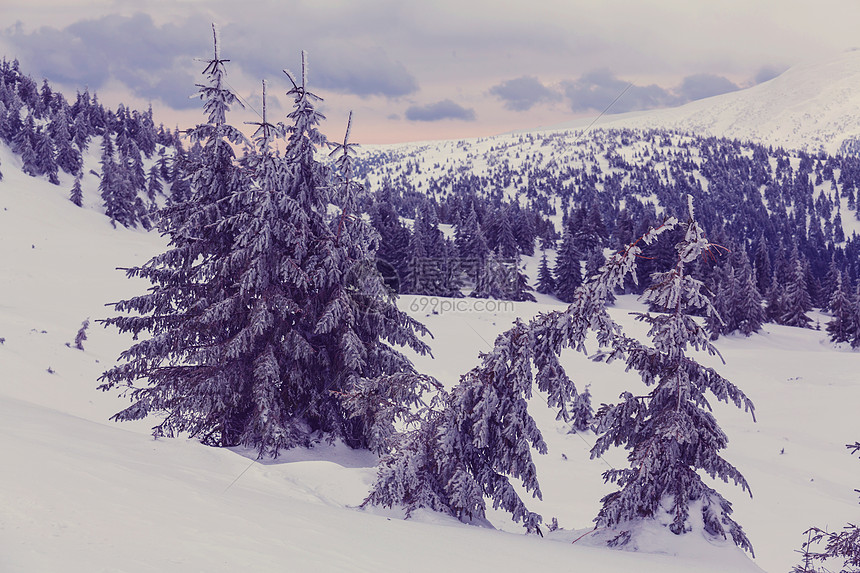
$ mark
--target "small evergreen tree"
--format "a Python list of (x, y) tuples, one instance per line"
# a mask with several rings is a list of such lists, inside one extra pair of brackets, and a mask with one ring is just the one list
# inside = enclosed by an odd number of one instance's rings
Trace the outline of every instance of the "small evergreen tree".
[(583, 392), (579, 392), (573, 402), (571, 410), (571, 433), (587, 431), (591, 426), (594, 420), (594, 413), (591, 401), (591, 394), (588, 384)]
[(555, 282), (548, 264), (548, 261), (545, 250), (542, 255), (541, 261), (539, 269), (538, 280), (536, 291), (542, 294), (546, 294), (550, 295), (554, 294), (555, 286)]
[(79, 350), (84, 351), (83, 342), (87, 340), (87, 336), (86, 332), (90, 324), (89, 317), (82, 322), (81, 326), (76, 334), (74, 343), (74, 347)]
[(759, 331), (765, 321), (765, 314), (762, 304), (762, 296), (756, 285), (754, 270), (751, 265), (745, 251), (741, 251), (741, 266), (737, 277), (738, 283), (734, 305), (734, 316), (738, 331), (747, 336)]
[(852, 333), (857, 328), (854, 324), (856, 312), (850, 296), (844, 286), (842, 273), (841, 272), (836, 275), (834, 290), (828, 305), (833, 318), (827, 323), (826, 330), (828, 332), (831, 342), (835, 343), (846, 342), (850, 341)]
[(36, 142), (34, 148), (38, 172), (48, 177), (49, 182), (55, 185), (59, 185), (58, 168), (56, 157), (56, 150), (53, 141), (46, 131), (40, 127), (36, 130), (35, 137)]
[(82, 195), (81, 178), (80, 176), (76, 176), (69, 198), (72, 203), (79, 207), (83, 206), (82, 205)]

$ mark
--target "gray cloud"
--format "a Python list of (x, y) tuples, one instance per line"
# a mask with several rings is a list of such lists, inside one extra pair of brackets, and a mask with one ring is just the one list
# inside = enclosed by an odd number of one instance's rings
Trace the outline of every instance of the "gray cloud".
[(417, 92), (419, 88), (418, 81), (401, 62), (392, 60), (386, 51), (379, 46), (351, 36), (348, 31), (336, 36), (336, 31), (315, 20), (315, 16), (309, 14), (307, 22), (293, 33), (285, 36), (275, 33), (267, 34), (245, 24), (235, 24), (225, 27), (222, 34), (224, 50), (242, 70), (253, 77), (264, 77), (287, 81), (280, 71), (285, 68), (300, 74), (300, 55), (303, 50), (308, 52), (309, 84), (312, 88), (365, 97), (370, 96), (399, 97)]
[(669, 91), (657, 85), (639, 86), (631, 85), (626, 81), (616, 78), (609, 70), (598, 70), (583, 75), (577, 80), (562, 82), (562, 88), (572, 111), (602, 111), (612, 104), (609, 113), (620, 113), (629, 111), (650, 109), (678, 104), (678, 98)]
[(15, 47), (20, 58), (33, 75), (46, 77), (55, 82), (88, 86), (99, 90), (110, 78), (115, 78), (127, 85), (135, 95), (149, 99), (160, 99), (172, 107), (180, 109), (200, 106), (187, 98), (195, 91), (195, 77), (188, 71), (193, 55), (204, 54), (208, 39), (203, 28), (198, 35), (184, 27), (171, 24), (156, 26), (149, 15), (139, 14), (131, 17), (112, 15), (93, 20), (81, 20), (62, 29), (44, 27), (27, 34), (18, 29), (6, 30), (3, 34)]
[(739, 86), (722, 76), (704, 73), (687, 76), (683, 79), (681, 84), (675, 91), (681, 102), (686, 102), (722, 94), (738, 90)]
[(405, 113), (406, 119), (413, 121), (426, 121), (428, 122), (449, 119), (454, 119), (468, 121), (474, 121), (476, 117), (475, 111), (470, 108), (465, 108), (449, 99), (446, 99), (441, 101), (421, 106), (412, 106), (407, 109)]
[[(17, 56), (33, 75), (46, 77), (55, 82), (101, 88), (111, 79), (117, 79), (127, 85), (135, 95), (146, 98), (158, 98), (177, 110), (199, 106), (199, 101), (187, 99), (201, 79), (195, 57), (207, 57), (211, 52), (211, 32), (206, 19), (189, 17), (158, 26), (148, 14), (130, 16), (110, 15), (95, 19), (80, 20), (62, 29), (43, 27), (26, 34), (19, 27), (0, 32), (4, 40), (13, 46)], [(335, 31), (323, 32), (322, 37), (303, 29), (300, 34), (284, 35), (264, 32), (256, 23), (227, 25), (221, 35), (222, 56), (231, 60), (228, 69), (233, 72), (240, 70), (255, 78), (282, 79), (281, 70), (293, 60), (298, 60), (301, 49), (309, 50), (313, 72), (310, 84), (318, 89), (362, 96), (400, 97), (418, 91), (418, 82), (402, 63), (392, 60), (381, 47), (353, 41), (348, 36), (332, 37)]]
[(738, 90), (739, 86), (723, 76), (705, 73), (695, 74), (684, 77), (680, 85), (674, 88), (665, 88), (655, 84), (643, 86), (636, 85), (618, 78), (608, 70), (599, 70), (583, 75), (579, 79), (562, 82), (562, 89), (572, 111), (602, 111), (611, 105), (607, 113), (620, 113), (681, 105), (688, 102)]
[(525, 111), (530, 109), (535, 105), (542, 102), (556, 100), (560, 98), (559, 94), (542, 84), (537, 78), (530, 76), (523, 76), (518, 78), (505, 81), (490, 88), (489, 92), (502, 100), (506, 108), (515, 111)]

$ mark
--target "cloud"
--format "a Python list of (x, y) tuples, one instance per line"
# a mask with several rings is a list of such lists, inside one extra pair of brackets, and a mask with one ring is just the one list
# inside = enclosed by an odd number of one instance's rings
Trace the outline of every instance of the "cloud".
[(323, 50), (315, 52), (314, 66), (317, 71), (314, 77), (316, 83), (320, 88), (342, 93), (363, 96), (373, 96), (398, 97), (418, 92), (418, 83), (414, 76), (399, 62), (392, 62), (379, 47), (363, 49)]
[(711, 74), (702, 73), (686, 76), (682, 81), (681, 85), (674, 90), (681, 102), (686, 102), (722, 94), (738, 90), (739, 86), (722, 76)]
[(490, 88), (489, 92), (502, 100), (506, 108), (515, 111), (527, 111), (537, 104), (546, 101), (552, 101), (561, 98), (558, 93), (543, 85), (537, 78), (530, 76), (524, 76), (505, 81)]
[(599, 70), (585, 74), (576, 80), (562, 82), (562, 89), (572, 111), (602, 111), (608, 108), (608, 114), (670, 106), (678, 104), (678, 98), (669, 91), (657, 85), (637, 86), (617, 78), (608, 70)]
[(465, 108), (449, 99), (446, 99), (441, 101), (421, 106), (411, 106), (406, 110), (405, 115), (406, 119), (413, 121), (426, 121), (428, 122), (449, 119), (454, 119), (468, 121), (474, 121), (476, 117), (475, 111), (470, 108)]
[(129, 87), (134, 95), (149, 99), (159, 99), (178, 109), (200, 106), (187, 98), (195, 91), (194, 83), (198, 81), (189, 71), (193, 56), (205, 53), (208, 39), (203, 28), (199, 34), (191, 33), (186, 27), (173, 24), (156, 26), (149, 15), (139, 14), (130, 17), (111, 15), (96, 19), (78, 21), (62, 29), (43, 27), (29, 33), (23, 33), (19, 27), (2, 32), (32, 75), (45, 77), (55, 82), (88, 86), (97, 90), (112, 79), (117, 79)]
[(234, 27), (225, 37), (230, 39), (224, 50), (238, 67), (251, 76), (283, 79), (288, 82), (280, 71), (286, 68), (296, 75), (301, 75), (301, 50), (307, 51), (308, 82), (312, 89), (330, 90), (337, 93), (357, 95), (361, 97), (376, 96), (396, 98), (417, 92), (419, 87), (416, 78), (399, 62), (392, 61), (381, 48), (346, 45), (343, 41), (334, 39), (330, 42), (322, 42), (318, 39), (305, 42), (293, 38), (294, 48), (273, 45), (269, 46), (266, 41), (248, 41), (244, 33)]
[(618, 78), (610, 71), (605, 69), (588, 73), (575, 80), (562, 81), (562, 88), (571, 110), (575, 112), (590, 111), (602, 111), (608, 109), (607, 113), (620, 113), (681, 105), (688, 102), (738, 90), (740, 86), (723, 76), (706, 73), (693, 74), (684, 77), (680, 85), (673, 88), (665, 88), (655, 84), (641, 86)]
[[(151, 16), (139, 13), (131, 16), (109, 15), (93, 19), (82, 19), (62, 28), (43, 27), (26, 34), (19, 26), (0, 32), (0, 36), (9, 43), (31, 74), (46, 77), (55, 82), (100, 88), (113, 79), (121, 81), (137, 96), (150, 99), (160, 99), (175, 109), (199, 107), (199, 101), (187, 97), (196, 91), (195, 84), (201, 82), (199, 58), (211, 55), (211, 30), (204, 18), (178, 18), (162, 25), (155, 24)], [(361, 96), (398, 97), (418, 92), (418, 82), (402, 63), (392, 60), (380, 46), (354, 40), (348, 35), (336, 36), (336, 31), (320, 28), (320, 35), (302, 27), (298, 34), (280, 34), (282, 22), (271, 19), (262, 26), (273, 28), (270, 33), (260, 29), (260, 23), (227, 25), (221, 33), (222, 56), (230, 60), (228, 73), (244, 72), (253, 78), (284, 79), (280, 71), (293, 60), (298, 60), (302, 49), (308, 50), (313, 72), (310, 81), (313, 88)]]

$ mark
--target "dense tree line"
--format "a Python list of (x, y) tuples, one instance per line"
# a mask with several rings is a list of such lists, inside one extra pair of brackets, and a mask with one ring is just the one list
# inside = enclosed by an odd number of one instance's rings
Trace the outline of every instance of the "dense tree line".
[(79, 181), (84, 175), (84, 156), (97, 137), (100, 152), (99, 191), (103, 209), (113, 223), (131, 227), (139, 225), (148, 228), (154, 225), (153, 215), (157, 207), (184, 194), (184, 163), (195, 161), (197, 149), (184, 152), (179, 132), (155, 125), (151, 107), (143, 113), (120, 104), (116, 110), (110, 110), (100, 103), (96, 94), (79, 91), (71, 104), (62, 93), (53, 90), (46, 79), (39, 88), (33, 79), (21, 71), (18, 61), (3, 60), (0, 64), (0, 138), (21, 159), (23, 172), (34, 177), (43, 177), (53, 184), (60, 185), (59, 173), (66, 173), (74, 178), (69, 198), (76, 205), (83, 206), (83, 192)]
[[(855, 156), (816, 155), (724, 139), (663, 131), (599, 130), (585, 134), (565, 132), (511, 136), (390, 149), (363, 157), (359, 173), (385, 191), (382, 196), (407, 220), (421, 209), (434, 209), (439, 219), (457, 227), (474, 211), (491, 251), (504, 242), (508, 231), (494, 232), (495, 213), (526, 213), (526, 220), (508, 216), (513, 231), (525, 236), (518, 243), (520, 255), (531, 254), (530, 248), (551, 249), (538, 289), (568, 302), (574, 289), (601, 267), (609, 250), (616, 250), (667, 216), (684, 212), (683, 196), (692, 195), (699, 206), (699, 221), (723, 248), (710, 255), (714, 259), (690, 270), (714, 292), (721, 316), (710, 325), (712, 335), (756, 332), (763, 321), (802, 327), (817, 327), (807, 314), (812, 307), (827, 309), (836, 289), (835, 273), (841, 273), (842, 290), (853, 293), (860, 281), (860, 240), (855, 233), (845, 234), (843, 216), (857, 217), (857, 189), (860, 182), (860, 160)], [(670, 267), (673, 252), (657, 244), (643, 253), (639, 274), (646, 277)], [(627, 280), (620, 291), (642, 293), (644, 281)], [(860, 302), (851, 294), (848, 304), (855, 311)], [(764, 317), (755, 302), (762, 301)]]

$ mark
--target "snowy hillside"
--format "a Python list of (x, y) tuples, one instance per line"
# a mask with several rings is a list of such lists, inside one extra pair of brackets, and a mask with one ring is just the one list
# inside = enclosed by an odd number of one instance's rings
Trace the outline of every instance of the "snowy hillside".
[[(786, 571), (796, 562), (802, 531), (811, 525), (832, 526), (856, 520), (857, 462), (843, 448), (860, 437), (854, 406), (860, 398), (858, 354), (830, 346), (823, 332), (768, 325), (765, 332), (747, 339), (728, 336), (717, 341), (727, 365), (708, 360), (756, 402), (758, 423), (732, 408), (717, 406), (716, 414), (731, 441), (725, 456), (746, 475), (755, 496), (751, 501), (738, 489), (721, 483), (713, 485), (735, 505), (734, 518), (743, 525), (757, 552), (753, 561), (732, 544), (692, 535), (677, 537), (658, 527), (637, 552), (590, 547), (588, 534), (601, 497), (610, 490), (599, 477), (608, 466), (625, 466), (625, 452), (612, 451), (602, 460), (588, 460), (593, 434), (568, 434), (536, 396), (531, 409), (544, 431), (550, 452), (537, 461), (544, 500), (528, 502), (549, 519), (557, 517), (561, 529), (542, 538), (527, 536), (503, 514), (491, 516), (499, 532), (467, 525), (427, 512), (405, 522), (397, 511), (357, 511), (375, 475), (373, 456), (338, 446), (285, 452), (277, 461), (253, 462), (253, 454), (233, 449), (214, 449), (183, 439), (153, 441), (148, 432), (154, 422), (115, 424), (107, 419), (128, 401), (95, 390), (97, 378), (131, 341), (93, 323), (82, 352), (69, 346), (84, 319), (96, 320), (111, 313), (103, 304), (143, 292), (147, 285), (126, 279), (116, 268), (140, 264), (166, 246), (158, 234), (117, 228), (95, 211), (75, 207), (66, 197), (73, 180), (62, 174), (59, 188), (20, 173), (21, 160), (0, 144), (4, 178), (0, 183), (0, 460), (0, 570), (5, 571), (358, 571), (514, 571), (571, 568), (601, 572)], [(560, 307), (556, 300), (542, 296), (537, 303), (513, 303), (488, 311), (470, 304), (451, 312), (443, 299), (403, 296), (399, 304), (432, 329), (434, 358), (416, 358), (416, 366), (451, 387), (513, 319)], [(593, 363), (571, 354), (566, 365), (579, 386), (590, 385), (596, 403), (614, 401), (621, 391), (641, 384), (618, 368)], [(640, 307), (634, 298), (621, 297), (612, 315), (633, 333), (642, 331), (626, 312)], [(95, 180), (84, 180), (86, 202), (98, 204)], [(534, 278), (536, 258), (527, 258), (529, 274)]]
[[(860, 139), (860, 50), (841, 53), (828, 59), (811, 61), (792, 67), (776, 78), (746, 89), (700, 100), (675, 108), (604, 116), (594, 126), (605, 128), (660, 128), (746, 140), (791, 149), (801, 149), (811, 153), (822, 151), (833, 154), (841, 151), (844, 142)], [(590, 121), (555, 127), (585, 127)]]

